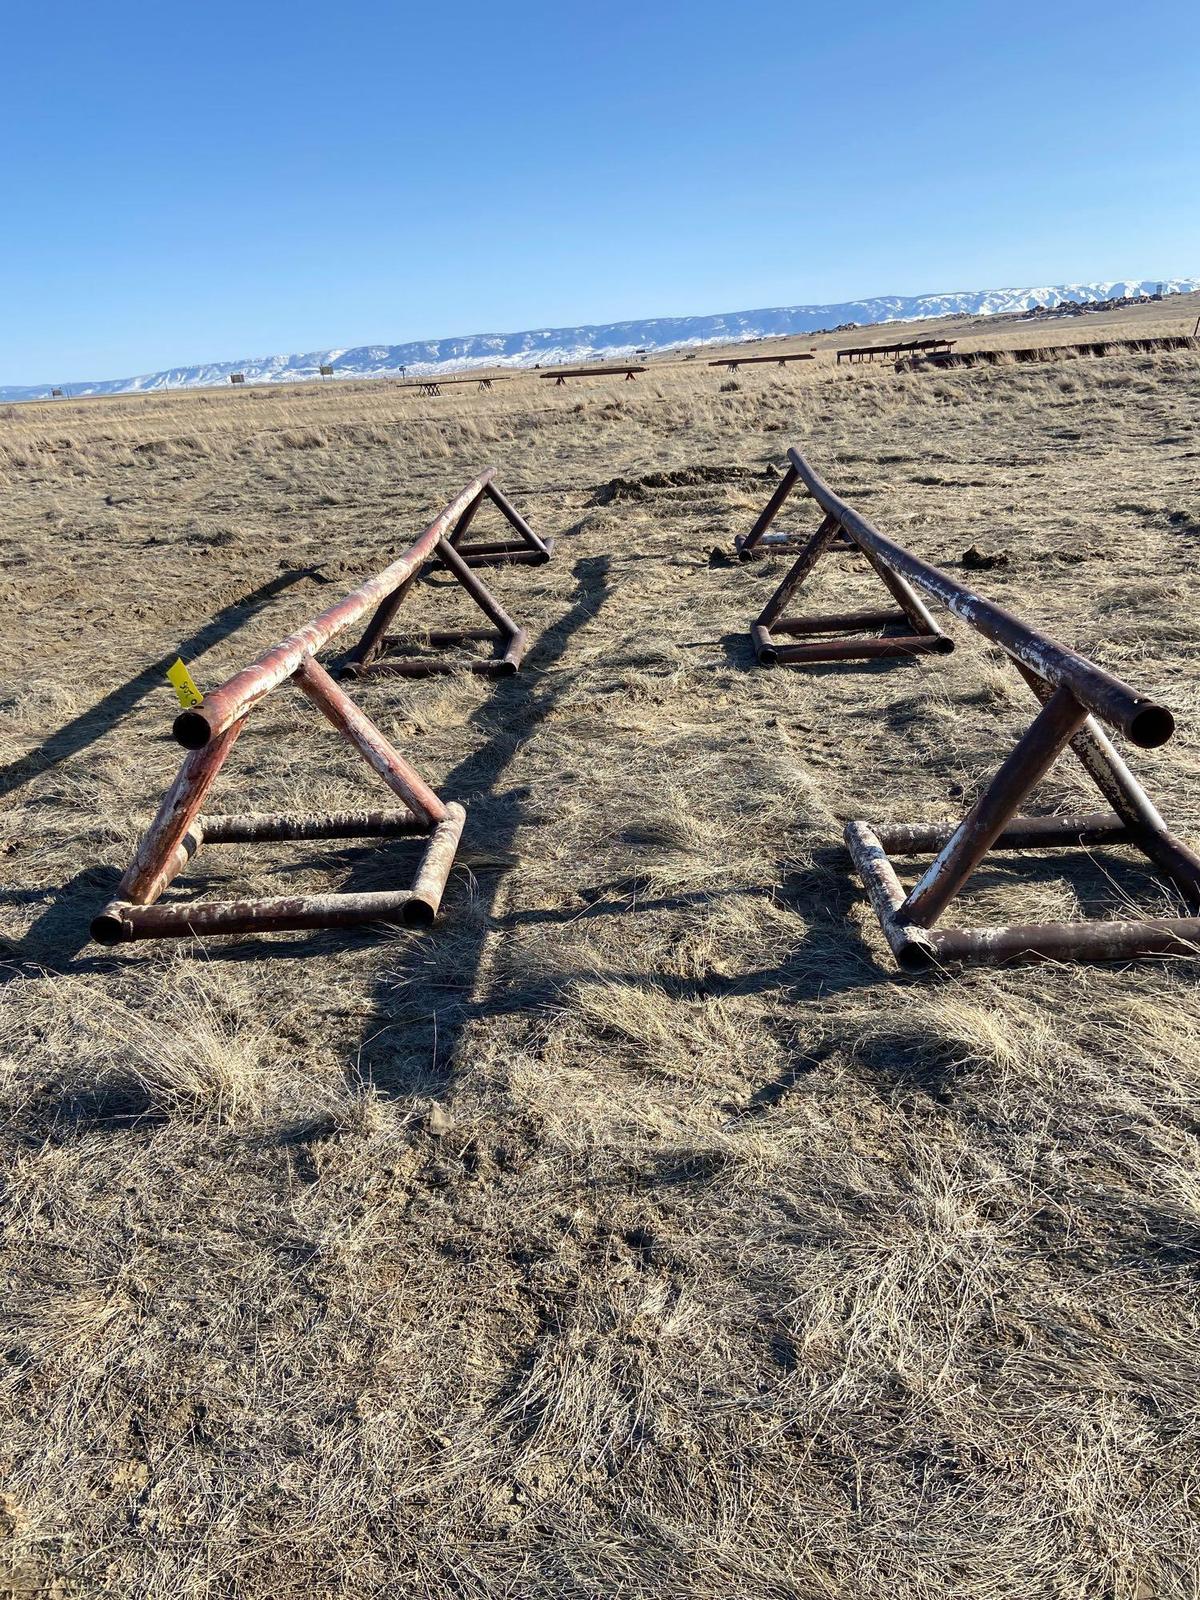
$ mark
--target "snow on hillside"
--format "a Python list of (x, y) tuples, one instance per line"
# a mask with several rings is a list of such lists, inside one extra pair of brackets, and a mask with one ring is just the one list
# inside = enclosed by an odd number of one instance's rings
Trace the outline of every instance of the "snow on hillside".
[[(863, 324), (964, 314), (973, 315), (1013, 314), (1030, 308), (1155, 293), (1158, 280), (1123, 281), (934, 294), (913, 297), (887, 296), (832, 305), (795, 306), (692, 317), (672, 317), (568, 328), (532, 330), (508, 335), (490, 334), (245, 359), (176, 368), (130, 378), (65, 383), (72, 397), (228, 384), (230, 373), (243, 372), (248, 383), (281, 383), (317, 378), (320, 365), (331, 365), (337, 378), (365, 378), (443, 374), (484, 366), (531, 367), (703, 345), (810, 332), (848, 322)], [(0, 387), (0, 402), (49, 398), (50, 385)], [(1200, 290), (1200, 279), (1161, 280), (1165, 294)]]

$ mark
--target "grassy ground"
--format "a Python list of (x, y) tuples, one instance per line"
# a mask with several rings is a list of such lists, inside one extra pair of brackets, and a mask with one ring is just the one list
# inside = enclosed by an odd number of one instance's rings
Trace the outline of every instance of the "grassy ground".
[[(214, 1596), (1069, 1596), (1140, 1600), (1197, 1593), (1199, 1011), (1193, 962), (977, 971), (899, 980), (839, 843), (842, 820), (956, 816), (1031, 715), (1016, 675), (968, 635), (949, 659), (795, 672), (754, 668), (746, 629), (784, 568), (712, 558), (749, 526), (792, 442), (881, 527), (952, 570), (971, 544), (1009, 556), (979, 586), (1174, 707), (1178, 739), (1134, 763), (1180, 832), (1196, 839), (1200, 704), (1194, 595), (1200, 539), (1200, 367), (1191, 355), (941, 374), (808, 367), (725, 375), (694, 364), (562, 389), (528, 380), (428, 400), (379, 384), (14, 407), (0, 418), (5, 634), (0, 639), (2, 840), (5, 1362), (0, 1370), (0, 1517), (12, 1594)], [(485, 460), (537, 529), (560, 540), (550, 567), (493, 573), (494, 587), (536, 640), (516, 680), (372, 681), (357, 697), (443, 794), (468, 805), (464, 858), (438, 929), (98, 949), (86, 932), (178, 762), (163, 666), (181, 652), (208, 688), (386, 560)], [(283, 689), (256, 712), (212, 799), (216, 809), (315, 808), (387, 797), (297, 693)], [(977, 875), (964, 922), (1165, 909), (1171, 895), (1116, 850), (1013, 861)], [(211, 849), (169, 893), (227, 896), (405, 882), (410, 845)], [(1080, 772), (1061, 764), (1032, 809), (1094, 803)], [(867, 601), (871, 586), (829, 562), (812, 600)], [(462, 615), (460, 598), (429, 584), (417, 602), (425, 622)]]

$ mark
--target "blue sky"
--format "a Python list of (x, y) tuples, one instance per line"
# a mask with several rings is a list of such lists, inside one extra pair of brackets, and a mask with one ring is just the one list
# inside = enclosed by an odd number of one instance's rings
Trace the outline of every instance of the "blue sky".
[(1045, 5), (693, 3), (426, 4), (95, 0), (19, 1), (3, 11), (0, 188), (0, 383), (108, 378), (193, 362), (330, 346), (951, 289), (1200, 272), (1200, 8), (1193, 3)]

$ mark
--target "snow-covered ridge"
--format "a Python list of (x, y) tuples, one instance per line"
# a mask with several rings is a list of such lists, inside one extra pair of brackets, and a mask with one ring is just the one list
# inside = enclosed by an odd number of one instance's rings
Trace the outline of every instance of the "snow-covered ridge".
[[(332, 366), (336, 378), (363, 378), (446, 374), (482, 366), (529, 367), (751, 339), (774, 335), (801, 334), (849, 322), (864, 324), (962, 314), (993, 315), (1017, 313), (1039, 305), (1047, 307), (1156, 293), (1160, 280), (1125, 280), (1056, 286), (953, 292), (912, 297), (888, 296), (841, 304), (796, 306), (690, 317), (671, 317), (567, 328), (531, 330), (507, 335), (489, 334), (244, 359), (176, 368), (130, 378), (54, 383), (75, 397), (228, 384), (231, 373), (243, 372), (248, 383), (281, 383), (317, 378), (320, 365)], [(49, 398), (48, 385), (0, 387), (0, 402)], [(1164, 294), (1200, 290), (1200, 278), (1161, 279)]]

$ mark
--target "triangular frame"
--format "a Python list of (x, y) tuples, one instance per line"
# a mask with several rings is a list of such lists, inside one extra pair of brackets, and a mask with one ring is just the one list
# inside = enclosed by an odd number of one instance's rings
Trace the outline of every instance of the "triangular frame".
[[(471, 567), (465, 554), (451, 541), (462, 527), (462, 521), (449, 538), (440, 539), (428, 564), (387, 595), (378, 606), (359, 641), (337, 664), (338, 677), (353, 679), (377, 674), (420, 677), (466, 670), (479, 675), (505, 677), (518, 671), (528, 646), (528, 632), (511, 618)], [(448, 571), (492, 624), (490, 628), (462, 628), (430, 631), (418, 637), (432, 647), (447, 647), (477, 640), (493, 640), (498, 650), (494, 656), (465, 659), (395, 653), (402, 641), (387, 632), (419, 578), (428, 574), (438, 564)]]
[[(405, 809), (311, 814), (249, 814), (201, 817), (201, 807), (249, 716), (249, 711), (199, 749), (190, 750), (110, 902), (92, 922), (92, 936), (102, 943), (113, 944), (151, 938), (242, 934), (387, 923), (427, 928), (437, 915), (465, 821), (465, 809), (454, 802), (444, 803), (311, 654), (292, 673), (297, 685), (403, 802)], [(425, 837), (427, 842), (410, 888), (377, 892), (287, 896), (234, 901), (195, 901), (158, 905), (164, 890), (205, 844), (397, 836)]]
[[(1041, 710), (960, 823), (931, 825), (847, 823), (844, 837), (895, 958), (904, 970), (917, 971), (948, 961), (1002, 962), (1035, 959), (1129, 959), (1146, 954), (1200, 954), (1200, 916), (942, 929), (934, 925), (991, 850), (1020, 850), (1122, 844), (1138, 848), (1179, 892), (1193, 912), (1200, 910), (1200, 856), (1170, 831), (1160, 813), (1096, 721), (1065, 685), (1056, 688), (1019, 662), (1014, 662), (1041, 703)], [(1112, 809), (1068, 816), (1028, 817), (1017, 810), (1069, 746)], [(905, 890), (889, 857), (931, 854), (935, 858), (911, 889)]]
[[(751, 628), (751, 637), (759, 665), (803, 665), (822, 662), (948, 653), (955, 647), (952, 639), (942, 631), (912, 586), (868, 549), (858, 546), (852, 533), (833, 514), (826, 514)], [(787, 607), (819, 561), (831, 551), (863, 555), (895, 601), (895, 608), (806, 616), (785, 616)], [(783, 643), (774, 636), (778, 633), (794, 636), (829, 635), (799, 643)], [(771, 501), (777, 511), (786, 496), (777, 490)], [(899, 624), (905, 631), (865, 633), (861, 630), (894, 628)], [(793, 471), (787, 492), (797, 479)]]
[[(464, 509), (447, 541), (470, 567), (510, 563), (544, 564), (552, 558), (555, 540), (539, 537), (498, 487), (489, 481)], [(515, 533), (515, 538), (466, 542), (466, 535), (485, 498), (490, 501), (500, 512)]]

